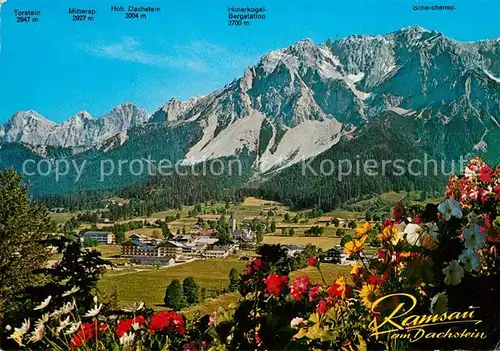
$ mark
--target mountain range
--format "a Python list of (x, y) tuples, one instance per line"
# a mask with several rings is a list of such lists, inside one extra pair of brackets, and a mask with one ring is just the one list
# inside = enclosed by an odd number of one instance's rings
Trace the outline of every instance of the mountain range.
[[(240, 77), (208, 95), (182, 101), (172, 98), (152, 114), (132, 103), (125, 103), (116, 107), (104, 116), (94, 119), (85, 110), (57, 125), (34, 111), (18, 111), (0, 129), (0, 167), (12, 166), (19, 168), (25, 158), (46, 158), (53, 162), (60, 158), (85, 160), (96, 165), (103, 159), (118, 159), (150, 156), (154, 159), (168, 159), (187, 167), (206, 161), (243, 157), (247, 166), (244, 186), (271, 190), (276, 182), (297, 182), (297, 190), (301, 185), (314, 183), (316, 189), (331, 186), (331, 179), (311, 180), (297, 174), (299, 161), (330, 157), (352, 157), (362, 154), (369, 158), (398, 157), (396, 143), (406, 157), (425, 154), (448, 161), (455, 160), (462, 155), (480, 155), (496, 163), (500, 159), (500, 39), (471, 42), (459, 42), (438, 32), (412, 26), (384, 35), (356, 35), (318, 45), (307, 39), (265, 55), (253, 66), (247, 68)], [(123, 187), (147, 179), (124, 177), (99, 184), (95, 182), (97, 175), (90, 172), (78, 183), (73, 182), (75, 174), (70, 174), (65, 181), (56, 184), (39, 177), (30, 178), (35, 195)], [(355, 192), (375, 190), (368, 186)], [(285, 196), (290, 197), (295, 189), (288, 189)], [(387, 187), (395, 186), (395, 180), (387, 183)], [(283, 197), (285, 193), (275, 193), (275, 197)], [(374, 145), (365, 144), (367, 140), (373, 140)], [(381, 139), (372, 133), (384, 135)]]

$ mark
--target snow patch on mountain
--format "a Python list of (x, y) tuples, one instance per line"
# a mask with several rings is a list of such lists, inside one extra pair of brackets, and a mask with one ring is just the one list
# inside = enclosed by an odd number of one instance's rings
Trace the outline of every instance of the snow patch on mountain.
[(184, 165), (191, 165), (209, 160), (236, 155), (245, 148), (252, 152), (257, 149), (262, 122), (264, 121), (265, 117), (262, 113), (255, 111), (248, 116), (242, 118), (236, 119), (216, 136), (215, 133), (217, 126), (217, 118), (214, 114), (208, 118), (208, 122), (204, 129), (202, 139), (190, 149), (182, 163)]
[(500, 78), (498, 77), (496, 77), (492, 74), (486, 70), (484, 70), (484, 71), (488, 77), (497, 82), (500, 82)]
[(257, 162), (258, 169), (262, 172), (273, 171), (277, 171), (293, 164), (313, 157), (327, 150), (338, 142), (342, 135), (342, 124), (334, 119), (328, 119), (321, 121), (308, 120), (289, 130), (285, 133), (278, 145), (275, 152), (270, 152), (274, 145), (274, 135), (271, 140), (270, 144)]

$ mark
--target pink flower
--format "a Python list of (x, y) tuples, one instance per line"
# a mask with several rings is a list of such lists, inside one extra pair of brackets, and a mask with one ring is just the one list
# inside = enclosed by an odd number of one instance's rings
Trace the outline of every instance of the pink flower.
[(483, 217), (486, 228), (490, 229), (492, 226), (491, 221), (489, 215), (484, 215)]
[(480, 168), (478, 172), (479, 178), (482, 182), (487, 183), (491, 182), (492, 177), (493, 175), (493, 171), (490, 167), (490, 166), (486, 164)]
[(325, 313), (328, 309), (327, 303), (325, 299), (321, 299), (319, 303), (316, 308), (316, 312), (319, 313)]
[(216, 312), (214, 312), (210, 315), (209, 320), (209, 326), (211, 326), (211, 327), (215, 326), (216, 322)]
[(497, 201), (498, 200), (500, 200), (500, 184), (498, 184), (494, 186), (493, 189), (493, 190), (496, 194)]
[(312, 301), (316, 299), (318, 295), (318, 294), (322, 289), (323, 288), (319, 285), (314, 285), (316, 286), (311, 287), (309, 291), (309, 301)]
[(309, 284), (309, 277), (305, 276), (301, 276), (303, 277), (297, 277), (293, 283), (290, 288), (290, 294), (293, 299), (297, 301), (301, 301), (303, 297), (303, 294), (308, 290)]
[(307, 324), (306, 320), (303, 320), (305, 319), (300, 317), (296, 317), (294, 318), (293, 318), (290, 324), (292, 328), (295, 328), (305, 324)]

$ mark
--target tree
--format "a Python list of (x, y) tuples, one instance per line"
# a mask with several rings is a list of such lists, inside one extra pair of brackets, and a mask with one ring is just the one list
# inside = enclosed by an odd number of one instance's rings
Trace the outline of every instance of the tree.
[(89, 238), (85, 238), (83, 242), (83, 246), (86, 247), (95, 247), (99, 245), (99, 242), (95, 239)]
[(276, 231), (276, 222), (273, 220), (271, 223), (271, 224), (270, 228), (272, 233), (275, 233)]
[(183, 288), (179, 280), (175, 279), (169, 285), (166, 290), (164, 301), (165, 305), (172, 308), (177, 311), (183, 308), (187, 305), (185, 296), (184, 295)]
[(188, 277), (184, 279), (183, 284), (183, 290), (184, 296), (186, 300), (189, 305), (195, 304), (199, 302), (199, 288), (193, 277)]
[(232, 268), (229, 273), (229, 291), (231, 292), (238, 291), (239, 285), (239, 274), (237, 270), (238, 269)]
[(48, 212), (44, 207), (29, 200), (28, 189), (23, 183), (23, 176), (18, 174), (12, 169), (0, 171), (0, 322), (2, 318), (4, 309), (15, 309), (13, 298), (28, 286), (35, 284), (39, 281), (39, 276), (33, 271), (43, 266), (48, 257), (50, 257), (48, 249), (40, 242), (47, 237), (47, 233), (50, 223)]
[(354, 229), (356, 228), (356, 222), (354, 221), (350, 221), (348, 225), (349, 228)]
[(256, 234), (256, 239), (257, 243), (261, 243), (263, 241), (264, 237), (264, 233), (262, 231), (258, 231)]
[(367, 221), (371, 221), (372, 219), (372, 214), (368, 212), (366, 212), (365, 216), (365, 220)]
[(295, 233), (295, 232), (294, 228), (290, 228), (289, 231), (289, 236), (293, 236)]
[(167, 223), (165, 221), (162, 226), (162, 233), (165, 239), (169, 239), (173, 236), (169, 228)]

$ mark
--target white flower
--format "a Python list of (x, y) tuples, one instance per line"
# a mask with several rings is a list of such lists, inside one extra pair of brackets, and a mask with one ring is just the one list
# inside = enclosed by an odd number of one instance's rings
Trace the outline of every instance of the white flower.
[(127, 306), (122, 309), (125, 312), (137, 312), (143, 309), (144, 307), (144, 302), (140, 301), (139, 302), (135, 302), (131, 305)]
[(479, 255), (474, 250), (470, 249), (465, 249), (459, 257), (460, 260), (464, 265), (465, 270), (469, 272), (475, 271), (479, 271), (481, 267), (481, 259)]
[(26, 318), (23, 324), (22, 324), (20, 328), (14, 328), (14, 333), (7, 338), (15, 341), (20, 346), (24, 346), (23, 343), (23, 336), (29, 331), (30, 327), (30, 322), (29, 318), (27, 321)]
[(102, 302), (98, 307), (97, 303), (92, 310), (91, 308), (84, 316), (85, 317), (94, 317), (98, 315), (103, 306)]
[(448, 297), (446, 293), (447, 292), (443, 292), (436, 294), (431, 300), (431, 311), (436, 314), (442, 314), (447, 311), (448, 307)]
[(443, 215), (446, 221), (450, 220), (452, 216), (453, 216), (459, 219), (462, 218), (463, 214), (462, 215), (461, 207), (459, 202), (453, 199), (449, 198), (439, 204), (438, 209)]
[(63, 297), (69, 296), (79, 291), (81, 289), (78, 287), (74, 286), (69, 290), (67, 291), (62, 294)]
[(119, 339), (121, 344), (125, 346), (131, 346), (134, 340), (135, 336), (135, 334), (131, 332), (123, 334), (123, 336)]
[(69, 334), (73, 334), (79, 330), (81, 325), (81, 323), (80, 321), (76, 323), (72, 323), (70, 327), (65, 333), (66, 334), (71, 335)]
[(469, 167), (470, 166), (466, 166), (464, 170), (464, 176), (467, 178), (473, 178), (477, 176), (477, 172)]
[(458, 285), (461, 281), (461, 280), (464, 276), (464, 269), (462, 268), (457, 260), (454, 260), (449, 263), (449, 265), (442, 270), (445, 275), (445, 279), (444, 280), (445, 284), (450, 285)]
[(35, 329), (33, 334), (30, 339), (30, 341), (34, 342), (38, 342), (42, 340), (45, 334), (45, 326), (42, 322), (42, 324), (37, 325), (36, 329)]
[(304, 319), (300, 317), (296, 317), (291, 321), (290, 325), (292, 328), (296, 328), (306, 323)]
[(38, 326), (43, 325), (49, 321), (49, 317), (50, 317), (49, 313), (46, 313), (42, 315), (41, 318), (38, 319), (35, 324), (37, 328)]
[(480, 249), (484, 247), (487, 239), (485, 234), (481, 231), (481, 227), (477, 224), (473, 224), (462, 232), (465, 240), (464, 246), (468, 249)]
[(70, 325), (70, 316), (68, 316), (63, 320), (61, 320), (59, 325), (56, 329), (57, 334), (58, 334), (63, 330), (69, 325)]
[(142, 328), (142, 325), (136, 322), (132, 324), (132, 328), (136, 331)]
[(5, 328), (6, 331), (11, 331), (12, 329), (13, 328), (9, 325), (8, 324)]
[(26, 318), (20, 328), (14, 328), (15, 332), (18, 332), (22, 334), (23, 335), (27, 333), (29, 331), (30, 327), (30, 321), (28, 318), (26, 321)]
[(422, 235), (424, 231), (423, 228), (416, 224), (410, 223), (406, 226), (406, 227), (404, 231), (407, 242), (411, 245), (421, 246), (420, 245), (419, 237)]
[(51, 296), (48, 296), (41, 304), (34, 308), (34, 310), (39, 310), (43, 309), (48, 306), (51, 300)]
[(59, 309), (55, 311), (51, 314), (51, 316), (57, 318), (62, 316), (62, 315), (70, 313), (71, 311), (75, 309), (76, 305), (74, 299), (73, 302), (69, 302), (65, 304)]

